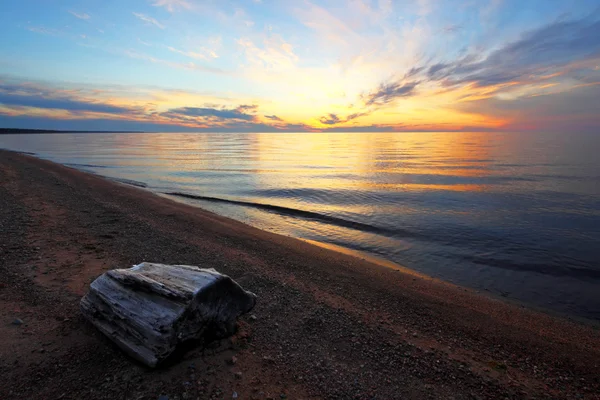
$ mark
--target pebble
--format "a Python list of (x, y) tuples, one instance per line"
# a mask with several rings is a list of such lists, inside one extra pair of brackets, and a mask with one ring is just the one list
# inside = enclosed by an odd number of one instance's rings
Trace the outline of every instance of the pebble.
[(24, 321), (18, 318), (17, 318), (13, 320), (11, 324), (17, 326), (23, 325)]

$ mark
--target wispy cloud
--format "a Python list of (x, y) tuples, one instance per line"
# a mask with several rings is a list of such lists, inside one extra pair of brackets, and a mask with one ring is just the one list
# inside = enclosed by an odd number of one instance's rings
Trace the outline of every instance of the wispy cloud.
[[(597, 14), (581, 19), (561, 19), (524, 33), (520, 37), (493, 50), (487, 54), (473, 51), (451, 61), (441, 61), (431, 58), (404, 71), (398, 71), (395, 78), (381, 83), (377, 88), (362, 95), (361, 99), (366, 107), (390, 105), (403, 98), (410, 98), (429, 103), (450, 102), (449, 109), (484, 113), (487, 117), (503, 115), (508, 118), (508, 114), (502, 112), (494, 113), (492, 107), (461, 107), (458, 103), (496, 98), (505, 100), (567, 91), (577, 88), (576, 81), (584, 84), (592, 74), (592, 68), (600, 62), (600, 21)], [(334, 118), (326, 118), (327, 123), (337, 124)], [(486, 102), (497, 107), (503, 103)], [(509, 113), (515, 118), (516, 110)]]
[(182, 50), (169, 46), (168, 45), (168, 50), (175, 53), (182, 55), (189, 58), (200, 60), (204, 60), (206, 61), (212, 59), (219, 58), (216, 52), (212, 50), (202, 47), (197, 51), (188, 51)]
[(556, 72), (570, 63), (582, 60), (600, 58), (600, 20), (589, 17), (584, 19), (574, 20), (560, 20), (523, 34), (520, 38), (501, 47), (484, 57), (473, 53), (451, 62), (440, 62), (423, 66), (429, 80), (442, 82), (446, 86), (451, 86), (471, 83), (480, 87), (491, 86), (513, 82), (522, 83), (528, 83), (537, 79), (542, 79), (552, 72)]
[(417, 8), (418, 6), (417, 15), (421, 16), (425, 16), (431, 13), (433, 9), (434, 5), (432, 1), (430, 0), (416, 0)]
[(363, 96), (363, 100), (366, 106), (379, 105), (383, 105), (391, 102), (399, 98), (412, 96), (415, 95), (415, 90), (419, 83), (419, 81), (414, 81), (410, 82), (393, 82), (383, 83), (375, 90)]
[(68, 11), (69, 13), (79, 19), (86, 20), (88, 20), (92, 17), (86, 13), (80, 13), (73, 11)]
[(180, 50), (170, 46), (167, 46), (168, 50), (170, 51), (190, 58), (202, 60), (208, 60), (208, 58), (206, 55), (190, 51), (186, 51)]
[[(156, 93), (150, 88), (139, 88), (135, 91), (142, 96), (136, 101), (121, 97), (133, 88), (112, 85), (99, 89), (64, 82), (59, 87), (41, 82), (26, 82), (0, 76), (0, 121), (11, 124), (26, 120), (29, 127), (42, 125), (62, 129), (118, 129), (183, 131), (181, 130), (232, 132), (246, 131), (261, 132), (313, 130), (310, 126), (300, 123), (290, 123), (274, 115), (260, 116), (258, 104), (238, 102), (236, 106), (231, 105), (234, 100), (203, 95), (199, 93), (176, 91), (165, 91)], [(203, 106), (164, 107), (180, 101), (185, 98), (194, 103), (203, 103)]]
[(257, 44), (252, 40), (248, 38), (240, 38), (237, 42), (244, 52), (246, 57), (246, 60), (254, 66), (271, 70), (280, 70), (293, 67), (298, 60), (298, 56), (294, 53), (292, 45), (284, 40), (280, 35), (270, 35), (263, 38), (262, 44)]
[(132, 14), (139, 19), (147, 23), (148, 24), (155, 26), (161, 29), (165, 29), (165, 26), (156, 20), (156, 19), (141, 13), (133, 12)]
[[(541, 126), (540, 115), (549, 120), (580, 118), (590, 120), (593, 113), (586, 108), (600, 85), (600, 12), (589, 14), (593, 1), (549, 7), (541, 0), (531, 0), (540, 6), (537, 14), (524, 12), (511, 1), (481, 0), (481, 7), (471, 8), (479, 0), (451, 1), (423, 0), (352, 0), (342, 5), (330, 0), (307, 0), (278, 3), (278, 7), (259, 6), (250, 0), (234, 2), (191, 0), (145, 0), (133, 15), (138, 21), (128, 28), (120, 22), (110, 23), (90, 9), (54, 10), (74, 23), (58, 24), (54, 18), (19, 27), (24, 38), (43, 46), (60, 46), (61, 39), (77, 45), (65, 47), (69, 57), (83, 65), (95, 59), (88, 54), (76, 54), (81, 45), (110, 55), (132, 69), (152, 65), (153, 76), (140, 75), (139, 81), (162, 87), (158, 94), (139, 94), (138, 88), (130, 88), (127, 95), (97, 98), (89, 93), (68, 94), (42, 91), (36, 100), (31, 91), (2, 91), (3, 108), (33, 113), (51, 109), (54, 115), (104, 113), (103, 118), (133, 119), (146, 118), (160, 124), (178, 124), (187, 128), (209, 129), (211, 124), (224, 129), (387, 130), (477, 127), (490, 129), (508, 126)], [(187, 91), (165, 94), (170, 84), (204, 89), (202, 96)], [(124, 110), (141, 98), (156, 104), (141, 112)], [(56, 52), (39, 52), (50, 62), (67, 62), (56, 58)], [(118, 77), (102, 71), (98, 79), (104, 82)], [(28, 33), (24, 30), (56, 37), (49, 40)], [(259, 110), (238, 105), (259, 104)], [(18, 63), (30, 63), (24, 53)], [(587, 102), (582, 107), (568, 102)], [(41, 69), (35, 76), (49, 74)], [(569, 8), (570, 14), (559, 14)], [(543, 110), (554, 110), (550, 116)]]
[(0, 82), (0, 104), (9, 107), (27, 107), (47, 109), (61, 109), (78, 112), (83, 111), (120, 114), (132, 111), (134, 109), (96, 100), (87, 97), (76, 91), (60, 90), (53, 89), (42, 86), (29, 83), (12, 83)]
[(539, 96), (526, 96), (511, 100), (505, 100), (493, 97), (477, 101), (456, 103), (456, 109), (465, 112), (501, 116), (509, 121), (504, 129), (517, 131), (524, 130), (538, 130), (571, 132), (581, 129), (592, 130), (598, 133), (598, 115), (600, 115), (600, 84), (580, 86), (571, 90)]
[(354, 113), (349, 115), (344, 118), (339, 117), (339, 115), (334, 113), (330, 113), (324, 116), (319, 118), (319, 123), (326, 125), (335, 125), (345, 123), (351, 121), (360, 117), (368, 115), (368, 112), (363, 112), (359, 113)]
[(185, 120), (194, 119), (201, 119), (207, 122), (213, 122), (213, 123), (226, 120), (231, 120), (254, 121), (256, 117), (255, 113), (257, 109), (257, 105), (241, 105), (233, 109), (221, 108), (199, 107), (188, 107), (174, 108), (160, 115), (171, 118), (176, 118)]
[(464, 28), (460, 25), (456, 24), (451, 24), (453, 25), (448, 25), (444, 27), (443, 26), (442, 32), (447, 33), (455, 33), (460, 31)]
[(298, 3), (294, 12), (309, 31), (311, 51), (326, 59), (330, 65), (339, 70), (338, 79), (344, 86), (341, 90), (350, 95), (358, 95), (366, 89), (378, 85), (380, 77), (394, 77), (402, 70), (411, 68), (423, 58), (433, 31), (426, 22), (425, 18), (417, 18), (411, 21), (404, 19), (408, 12), (425, 11), (431, 9), (425, 2), (419, 6), (415, 1), (405, 2), (383, 1), (357, 1), (347, 2), (343, 8), (335, 8), (309, 1)]
[(261, 132), (290, 131), (308, 131), (314, 129), (305, 124), (289, 123), (280, 118), (273, 115), (269, 116), (263, 116), (269, 123), (263, 122), (258, 113), (258, 106), (253, 104), (243, 104), (233, 108), (227, 107), (214, 107), (207, 105), (204, 107), (183, 107), (170, 109), (157, 115), (164, 121), (161, 123), (178, 124), (201, 131), (205, 130), (227, 132), (238, 132), (242, 131)]
[(192, 8), (192, 7), (191, 3), (185, 0), (157, 0), (152, 4), (157, 7), (162, 7), (166, 8), (169, 12), (174, 12), (178, 9), (186, 9), (188, 10)]
[(37, 33), (46, 35), (55, 36), (59, 35), (60, 31), (56, 29), (41, 27), (27, 27), (27, 30)]
[(131, 50), (127, 50), (122, 53), (133, 59), (142, 60), (150, 62), (155, 64), (159, 64), (164, 65), (171, 68), (184, 69), (195, 71), (207, 72), (219, 74), (226, 74), (229, 72), (219, 68), (204, 65), (200, 65), (193, 62), (181, 63), (159, 58), (143, 53)]

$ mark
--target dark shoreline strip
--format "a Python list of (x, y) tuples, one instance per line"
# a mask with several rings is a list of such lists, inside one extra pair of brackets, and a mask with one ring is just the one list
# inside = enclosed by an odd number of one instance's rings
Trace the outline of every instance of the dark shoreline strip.
[(384, 228), (331, 216), (314, 212), (274, 205), (236, 200), (232, 200), (220, 198), (194, 195), (177, 192), (167, 192), (162, 194), (192, 199), (245, 206), (277, 213), (287, 215), (309, 219), (326, 222), (339, 226), (374, 233), (391, 234), (395, 236), (412, 236), (407, 232), (395, 229)]

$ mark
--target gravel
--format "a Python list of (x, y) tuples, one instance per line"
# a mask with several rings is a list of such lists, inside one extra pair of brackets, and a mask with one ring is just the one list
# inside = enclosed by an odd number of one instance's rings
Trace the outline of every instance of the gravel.
[[(8, 321), (15, 309), (28, 323), (21, 328), (0, 331), (7, 339), (0, 346), (0, 366), (0, 397), (9, 398), (161, 399), (232, 398), (233, 394), (245, 399), (310, 398), (343, 399), (439, 399), (596, 398), (600, 390), (600, 342), (598, 330), (490, 299), (463, 289), (387, 269), (288, 238), (265, 233), (236, 222), (132, 188), (37, 159), (0, 151), (0, 274), (0, 308)], [(201, 265), (230, 275), (244, 287), (259, 295), (254, 314), (242, 318), (237, 334), (231, 339), (191, 346), (164, 368), (151, 372), (127, 358), (80, 317), (77, 303), (91, 281), (106, 269), (127, 266), (145, 261)], [(39, 353), (42, 341), (50, 343)]]

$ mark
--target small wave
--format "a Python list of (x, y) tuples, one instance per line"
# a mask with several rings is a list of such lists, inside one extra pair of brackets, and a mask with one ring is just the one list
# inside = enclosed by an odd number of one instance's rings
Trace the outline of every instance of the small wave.
[(143, 182), (122, 178), (118, 178), (102, 176), (103, 177), (110, 180), (129, 185), (143, 188), (147, 188), (149, 186), (144, 182)]
[(462, 256), (461, 258), (465, 259), (479, 265), (483, 265), (507, 270), (520, 271), (528, 271), (558, 277), (570, 277), (582, 280), (600, 280), (600, 270), (594, 269), (588, 266), (575, 266), (565, 263), (562, 265), (544, 263), (524, 262), (520, 262), (507, 260), (503, 260), (473, 256)]
[(109, 166), (105, 166), (90, 164), (70, 163), (65, 163), (64, 165), (71, 167), (78, 168), (110, 168)]
[(166, 195), (174, 196), (196, 200), (224, 203), (249, 207), (277, 213), (280, 214), (298, 217), (325, 222), (339, 226), (374, 233), (408, 237), (413, 236), (408, 232), (403, 230), (386, 228), (349, 220), (315, 212), (280, 206), (268, 204), (243, 201), (204, 196), (200, 196), (177, 192), (165, 192)]
[(299, 188), (285, 188), (275, 189), (246, 190), (235, 193), (241, 197), (245, 196), (272, 199), (298, 199), (303, 202), (307, 202), (328, 205), (332, 204), (343, 205), (376, 204), (381, 203), (380, 194), (374, 191), (364, 190), (335, 190), (321, 189)]

